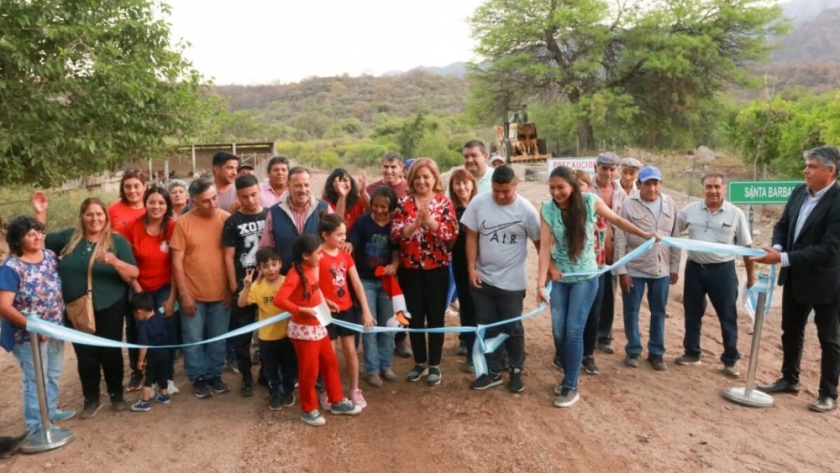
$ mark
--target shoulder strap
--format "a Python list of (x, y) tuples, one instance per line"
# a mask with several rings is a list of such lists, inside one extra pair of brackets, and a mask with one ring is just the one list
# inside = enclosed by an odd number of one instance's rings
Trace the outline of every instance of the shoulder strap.
[(97, 242), (90, 257), (87, 270), (87, 293), (92, 296), (92, 270), (100, 244), (100, 242)]

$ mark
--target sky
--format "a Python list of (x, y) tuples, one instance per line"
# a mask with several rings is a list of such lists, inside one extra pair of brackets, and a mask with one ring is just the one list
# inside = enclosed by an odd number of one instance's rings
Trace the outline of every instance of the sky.
[(296, 82), (306, 77), (367, 74), (377, 75), (394, 70), (404, 71), (419, 66), (443, 66), (459, 61), (474, 60), (473, 42), (467, 20), (484, 0), (165, 0), (171, 7), (170, 23), (173, 40), (181, 39), (190, 43), (184, 54), (198, 71), (218, 84), (260, 84)]

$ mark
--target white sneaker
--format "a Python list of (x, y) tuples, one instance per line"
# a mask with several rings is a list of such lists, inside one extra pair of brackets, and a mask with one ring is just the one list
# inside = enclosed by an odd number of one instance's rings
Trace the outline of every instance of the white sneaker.
[(180, 393), (180, 391), (175, 385), (173, 380), (168, 380), (167, 390), (170, 396), (176, 394)]

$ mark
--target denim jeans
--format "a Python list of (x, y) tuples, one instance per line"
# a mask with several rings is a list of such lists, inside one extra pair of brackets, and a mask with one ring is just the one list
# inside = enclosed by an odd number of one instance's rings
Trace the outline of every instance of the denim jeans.
[[(394, 333), (364, 333), (362, 337), (363, 342), (364, 368), (367, 374), (377, 374), (383, 369), (391, 368), (393, 359)], [(363, 279), (362, 282), (370, 311), (377, 326), (384, 327), (389, 319), (394, 313), (392, 301), (383, 289), (381, 280), (369, 280)]]
[[(35, 379), (35, 368), (32, 356), (32, 344), (14, 344), (13, 353), (21, 366), (25, 425), (30, 433), (41, 427), (40, 412)], [(63, 368), (63, 362), (64, 342), (51, 340), (47, 342), (41, 342), (41, 357), (43, 366), (48, 409), (50, 415), (54, 414), (57, 408), (57, 400), (59, 392), (59, 381)]]
[(665, 322), (665, 311), (669, 290), (669, 275), (661, 278), (642, 278), (632, 277), (632, 288), (628, 294), (623, 294), (623, 313), (625, 328), (625, 334), (628, 341), (625, 350), (627, 355), (640, 355), (642, 351), (641, 337), (639, 330), (639, 312), (646, 285), (648, 289), (648, 302), (651, 314), (648, 348), (649, 356), (663, 356), (665, 352), (664, 340)]
[[(223, 302), (202, 302), (196, 301), (196, 313), (191, 316), (182, 313), (181, 323), (183, 342), (187, 344), (213, 338), (227, 333), (229, 325), (230, 309), (225, 307)], [(188, 378), (192, 381), (202, 377), (208, 379), (220, 376), (226, 360), (225, 339), (207, 344), (187, 346), (183, 348), (184, 352), (185, 372)]]
[[(164, 319), (166, 323), (168, 338), (168, 344), (175, 345), (179, 343), (180, 325), (180, 311), (176, 310), (172, 316)], [(150, 292), (156, 308), (160, 308), (169, 297), (171, 292), (171, 285), (168, 284), (151, 292)], [(170, 355), (167, 363), (163, 370), (167, 380), (174, 380), (174, 367), (175, 357), (177, 349), (174, 348), (170, 350)]]
[(550, 295), (550, 308), (553, 336), (556, 350), (563, 354), (564, 378), (562, 382), (562, 388), (577, 390), (583, 353), (583, 334), (589, 313), (597, 292), (599, 282), (597, 276), (584, 280), (565, 283), (560, 281), (553, 283)]
[(701, 341), (702, 318), (705, 312), (707, 294), (717, 314), (720, 322), (724, 350), (720, 358), (724, 364), (733, 364), (741, 358), (737, 348), (738, 333), (737, 314), (738, 281), (734, 261), (717, 264), (701, 265), (690, 260), (686, 264), (684, 280), (684, 291), (685, 329), (684, 343), (685, 355), (701, 356)]

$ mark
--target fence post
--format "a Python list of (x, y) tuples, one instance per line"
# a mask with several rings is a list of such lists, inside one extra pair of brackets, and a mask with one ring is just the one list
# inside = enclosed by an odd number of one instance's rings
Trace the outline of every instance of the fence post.
[(41, 357), (41, 342), (37, 333), (29, 332), (31, 344), (41, 423), (41, 428), (36, 432), (31, 434), (20, 447), (21, 453), (38, 453), (59, 448), (75, 440), (75, 435), (73, 431), (56, 426), (51, 425), (49, 417), (49, 410), (47, 404), (43, 365), (43, 361)]

